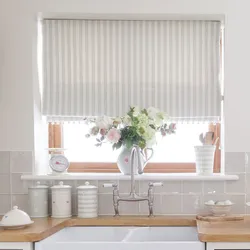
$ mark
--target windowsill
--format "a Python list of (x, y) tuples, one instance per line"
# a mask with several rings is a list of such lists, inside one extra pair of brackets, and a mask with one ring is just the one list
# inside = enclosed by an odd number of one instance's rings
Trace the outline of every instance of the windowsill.
[[(146, 173), (142, 175), (136, 175), (135, 178), (137, 180), (149, 180), (153, 181), (157, 180), (162, 181), (166, 180), (177, 181), (181, 180), (190, 181), (222, 181), (237, 180), (240, 178), (236, 175), (215, 174), (207, 176), (198, 175), (194, 173), (178, 173), (166, 174), (150, 173)], [(68, 174), (54, 175), (22, 175), (21, 178), (23, 180), (130, 180), (130, 176), (117, 173), (66, 173)]]

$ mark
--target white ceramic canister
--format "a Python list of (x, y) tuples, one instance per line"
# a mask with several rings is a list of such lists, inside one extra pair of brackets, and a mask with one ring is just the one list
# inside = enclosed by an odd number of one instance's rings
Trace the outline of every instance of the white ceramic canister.
[(29, 210), (29, 213), (31, 217), (37, 217), (35, 218), (44, 217), (48, 217), (48, 188), (50, 188), (46, 185), (41, 185), (40, 182), (37, 182), (34, 186), (30, 186), (28, 189)]
[(78, 192), (78, 217), (85, 218), (93, 218), (98, 216), (98, 196), (97, 187), (93, 185), (89, 185), (91, 184), (89, 182), (85, 182), (85, 185), (81, 186), (80, 186), (77, 188)]
[(214, 158), (216, 147), (215, 145), (203, 145), (201, 146), (194, 146), (195, 150), (196, 168), (196, 173), (199, 175), (211, 175), (213, 174)]
[(55, 185), (51, 187), (52, 195), (52, 213), (51, 217), (56, 218), (65, 218), (70, 217), (72, 216), (71, 197), (71, 186), (67, 185), (63, 185), (63, 182), (61, 181), (60, 180), (59, 185)]

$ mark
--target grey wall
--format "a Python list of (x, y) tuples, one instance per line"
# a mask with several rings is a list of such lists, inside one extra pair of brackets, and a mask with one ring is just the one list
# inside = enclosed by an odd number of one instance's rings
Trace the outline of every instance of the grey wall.
[[(208, 200), (230, 199), (234, 203), (233, 210), (234, 213), (250, 213), (250, 210), (245, 205), (246, 201), (250, 201), (250, 172), (248, 164), (248, 156), (250, 153), (245, 153), (226, 153), (225, 158), (225, 165), (226, 173), (235, 174), (239, 175), (239, 181), (164, 181), (164, 186), (155, 188), (155, 214), (165, 215), (170, 214), (195, 214), (197, 210), (202, 210), (202, 204)], [(28, 212), (28, 194), (27, 196), (28, 187), (33, 182), (21, 181), (20, 177), (22, 173), (32, 173), (32, 162), (33, 156), (31, 151), (19, 152), (14, 152), (2, 151), (0, 154), (0, 214), (6, 213), (13, 205), (17, 205), (22, 209)], [(110, 181), (89, 181), (99, 187), (99, 213), (103, 215), (108, 215), (113, 214), (112, 197), (112, 188), (103, 188), (102, 184)], [(121, 214), (148, 214), (147, 202), (124, 203), (120, 205)], [(72, 185), (72, 201), (73, 213), (76, 214), (77, 208), (76, 186), (84, 184), (85, 180), (79, 181), (65, 181), (64, 183)], [(128, 194), (130, 189), (129, 181), (117, 181), (121, 194)], [(146, 193), (149, 181), (136, 181), (137, 189), (141, 194)], [(50, 186), (56, 183), (51, 181), (46, 183)]]

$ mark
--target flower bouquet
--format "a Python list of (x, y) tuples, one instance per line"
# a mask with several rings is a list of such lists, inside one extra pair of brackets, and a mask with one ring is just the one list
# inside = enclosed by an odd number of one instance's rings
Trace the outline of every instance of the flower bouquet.
[[(133, 146), (138, 146), (141, 150), (142, 156), (143, 154), (145, 158), (147, 148), (152, 148), (156, 143), (156, 133), (160, 132), (162, 136), (175, 133), (176, 125), (172, 123), (167, 124), (168, 116), (163, 112), (153, 107), (146, 109), (140, 109), (137, 107), (130, 107), (129, 111), (124, 116), (115, 118), (111, 118), (106, 116), (100, 117), (92, 121), (94, 124), (90, 130), (90, 133), (85, 136), (89, 137), (92, 136), (96, 136), (97, 141), (96, 146), (100, 146), (104, 143), (108, 142), (112, 144), (113, 149), (120, 149), (123, 145), (123, 150), (120, 155), (118, 159), (118, 166), (123, 173), (127, 172), (129, 174), (128, 166), (121, 168), (119, 162), (123, 164), (123, 166), (126, 162), (129, 166), (130, 162), (129, 161), (130, 151)], [(122, 160), (119, 159), (122, 154)], [(150, 159), (146, 159), (145, 163), (146, 162)], [(123, 170), (126, 169), (127, 171)]]

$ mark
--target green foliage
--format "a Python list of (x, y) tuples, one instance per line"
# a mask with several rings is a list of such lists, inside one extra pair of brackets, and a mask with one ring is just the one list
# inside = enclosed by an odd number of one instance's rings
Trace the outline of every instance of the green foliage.
[[(142, 145), (143, 144), (142, 141), (144, 141), (142, 137), (137, 133), (137, 128), (133, 126), (128, 126), (121, 129), (121, 140), (123, 140), (123, 144), (128, 148), (131, 148), (134, 144), (138, 145), (140, 141)], [(146, 142), (145, 143), (146, 145)]]

